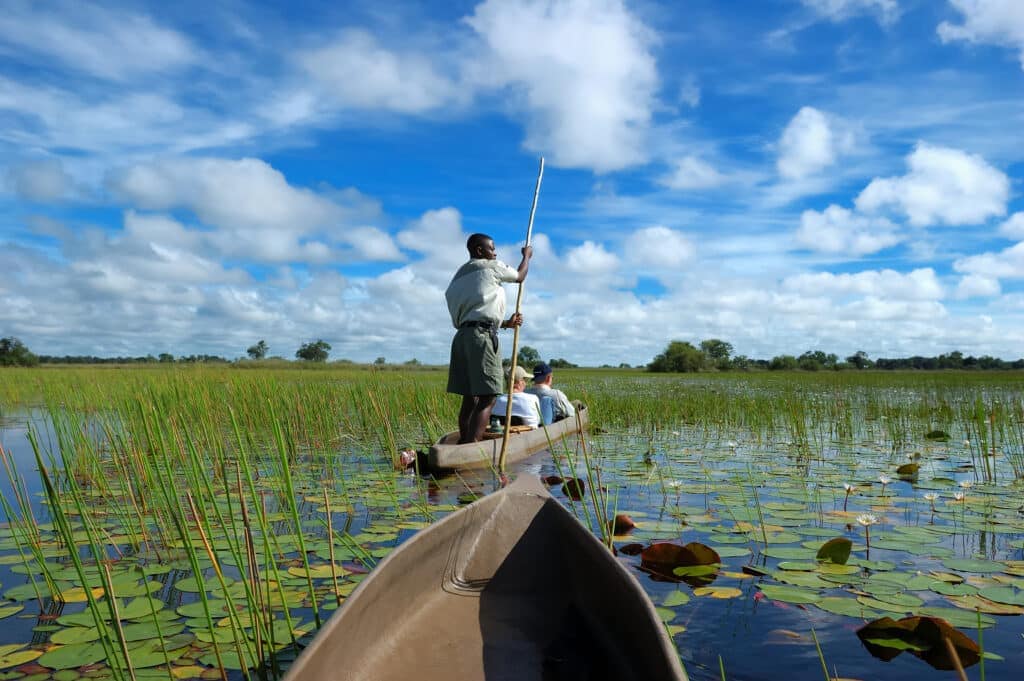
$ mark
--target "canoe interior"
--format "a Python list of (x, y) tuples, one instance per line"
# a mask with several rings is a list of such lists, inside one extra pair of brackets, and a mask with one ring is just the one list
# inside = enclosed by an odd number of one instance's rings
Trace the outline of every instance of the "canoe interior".
[(354, 681), (450, 681), (503, 680), (513, 681), (610, 681), (686, 679), (674, 648), (642, 588), (590, 533), (542, 489), (536, 479), (490, 496), (453, 515), (415, 537), (382, 563), (328, 624), (290, 670), (288, 680), (343, 679)]

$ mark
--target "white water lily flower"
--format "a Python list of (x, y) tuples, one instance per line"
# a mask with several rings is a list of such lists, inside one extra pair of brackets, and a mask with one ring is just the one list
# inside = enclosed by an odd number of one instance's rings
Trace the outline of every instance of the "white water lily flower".
[(892, 480), (891, 478), (884, 474), (880, 474), (878, 479), (883, 486), (888, 484), (893, 481)]
[(925, 499), (931, 502), (936, 501), (939, 497), (938, 493), (931, 492), (930, 493), (926, 493), (923, 495)]
[(730, 440), (726, 443), (728, 447), (735, 449), (738, 445), (735, 441)]
[(856, 489), (857, 488), (853, 485), (848, 483), (844, 483), (843, 485), (844, 489), (847, 493), (850, 493)]
[(857, 516), (856, 521), (861, 525), (867, 527), (874, 524), (878, 524), (879, 520), (875, 515), (871, 514), (862, 514)]
[(966, 497), (965, 493), (961, 492), (958, 492), (954, 493), (954, 499), (957, 501), (963, 501)]
[(958, 483), (958, 484), (961, 488), (966, 489), (964, 490), (969, 489), (973, 485), (972, 481), (968, 480), (963, 480)]
[(965, 439), (964, 441), (964, 445), (966, 446), (970, 446), (970, 444), (971, 444), (969, 439)]

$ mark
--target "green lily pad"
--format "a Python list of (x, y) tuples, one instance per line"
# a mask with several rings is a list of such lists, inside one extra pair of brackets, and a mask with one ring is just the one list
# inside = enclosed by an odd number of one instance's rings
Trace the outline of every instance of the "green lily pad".
[(1005, 566), (1001, 563), (993, 561), (977, 559), (961, 559), (951, 558), (943, 561), (943, 565), (950, 570), (966, 572), (983, 573), (990, 573), (1001, 572)]
[(717, 554), (721, 558), (726, 558), (746, 556), (750, 554), (750, 550), (746, 547), (726, 546), (721, 546), (714, 545), (710, 546)]
[(42, 655), (44, 651), (31, 649), (25, 649), (27, 644), (9, 644), (7, 645), (0, 645), (0, 669), (5, 669), (18, 666), (33, 661)]
[(24, 605), (12, 605), (0, 607), (0, 619), (4, 619), (8, 617), (12, 616), (20, 612), (24, 609)]
[(977, 594), (986, 599), (997, 603), (1011, 605), (1024, 606), (1024, 590), (1019, 589), (1009, 586), (1000, 586), (998, 587), (987, 587), (980, 590)]
[[(200, 590), (208, 592), (219, 592), (221, 588), (219, 579), (215, 576), (204, 579), (201, 583), (197, 581), (194, 575), (182, 579), (175, 582), (174, 586), (177, 590), (188, 593), (198, 593)], [(230, 586), (235, 580), (225, 576), (224, 579), (225, 584)]]
[(671, 622), (676, 616), (676, 612), (670, 608), (664, 607), (656, 607), (655, 609), (658, 615), (662, 622), (667, 623)]
[(978, 588), (970, 584), (965, 583), (955, 584), (936, 580), (930, 587), (931, 590), (939, 594), (949, 596), (957, 596), (974, 595), (980, 592)]
[(829, 561), (834, 564), (845, 565), (849, 558), (852, 550), (853, 544), (851, 540), (845, 537), (835, 537), (825, 542), (818, 551), (815, 558), (820, 561)]
[(69, 645), (58, 646), (46, 652), (36, 660), (39, 665), (56, 670), (77, 668), (102, 661), (107, 658), (103, 646), (97, 642), (89, 642)]
[(764, 555), (782, 560), (814, 560), (816, 554), (816, 550), (812, 549), (793, 547), (776, 547), (770, 546), (762, 551)]
[(867, 596), (857, 596), (857, 601), (866, 607), (890, 613), (898, 613), (903, 614), (911, 612), (912, 608), (907, 607), (883, 601)]
[(856, 598), (840, 597), (823, 597), (813, 604), (826, 611), (834, 614), (865, 619), (874, 619), (880, 616), (878, 613), (859, 602)]
[(684, 605), (690, 601), (690, 596), (682, 590), (677, 590), (672, 592), (668, 595), (663, 603), (664, 607), (676, 607)]
[[(937, 617), (944, 619), (954, 626), (966, 629), (976, 629), (979, 621), (977, 613), (951, 607), (937, 606), (927, 606), (917, 609), (916, 613), (922, 615)], [(980, 620), (982, 628), (988, 628), (995, 625), (996, 619), (988, 614), (981, 614)]]
[(772, 600), (801, 604), (815, 603), (821, 600), (821, 596), (816, 592), (812, 590), (795, 586), (762, 584), (759, 587), (766, 597)]

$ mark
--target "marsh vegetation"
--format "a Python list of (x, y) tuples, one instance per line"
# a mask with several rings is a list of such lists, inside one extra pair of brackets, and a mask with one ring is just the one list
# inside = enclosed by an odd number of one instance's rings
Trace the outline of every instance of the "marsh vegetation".
[[(9, 369), (0, 373), (0, 445), (3, 449), (0, 545), (0, 678), (243, 678), (281, 675), (300, 648), (383, 555), (431, 522), (495, 487), (491, 474), (442, 478), (394, 468), (400, 449), (426, 447), (455, 423), (457, 400), (444, 394), (444, 373), (427, 369), (384, 371), (327, 368), (317, 371), (152, 366), (139, 368)], [(1024, 413), (1021, 377), (1015, 373), (782, 373), (673, 376), (614, 370), (562, 370), (559, 387), (590, 405), (592, 428), (584, 443), (570, 442), (530, 462), (531, 472), (585, 481), (581, 486), (554, 486), (551, 491), (611, 546), (698, 542), (715, 550), (719, 563), (666, 576), (642, 571), (642, 558), (620, 551), (658, 607), (692, 678), (816, 678), (824, 675), (858, 678), (940, 677), (916, 638), (885, 662), (871, 652), (892, 630), (860, 637), (854, 632), (870, 621), (919, 615), (942, 618), (988, 653), (968, 673), (1009, 679), (1024, 660)], [(850, 541), (844, 560), (819, 560), (821, 545), (840, 537)], [(616, 514), (628, 515), (636, 525), (626, 535), (607, 535)]]

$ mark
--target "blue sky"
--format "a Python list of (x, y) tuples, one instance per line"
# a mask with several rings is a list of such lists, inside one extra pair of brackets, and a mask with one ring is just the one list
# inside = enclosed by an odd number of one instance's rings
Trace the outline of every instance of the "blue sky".
[(494, 235), (501, 257), (515, 266), (525, 234), (539, 156), (547, 161), (534, 232), (536, 254), (524, 294), (522, 343), (581, 364), (646, 363), (671, 340), (723, 339), (752, 358), (810, 350), (889, 357), (959, 351), (1017, 359), (1024, 348), (1024, 4), (1015, 0), (801, 0), (652, 2), (503, 0), (423, 3), (325, 2), (107, 3), (6, 0), (0, 30), (0, 336), (17, 336), (38, 354), (209, 354), (236, 357), (261, 338), (274, 354), (291, 358), (300, 343), (323, 337), (335, 359), (446, 362), (451, 333), (442, 291), (465, 256), (464, 238), (476, 230)]

